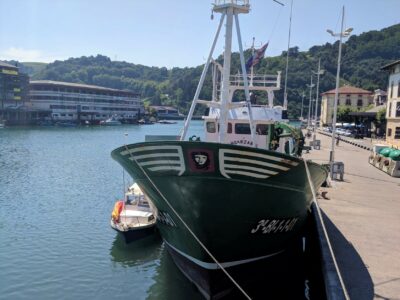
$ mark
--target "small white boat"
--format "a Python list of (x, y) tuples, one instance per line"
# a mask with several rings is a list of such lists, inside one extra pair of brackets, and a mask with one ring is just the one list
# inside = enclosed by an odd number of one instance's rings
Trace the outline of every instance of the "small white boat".
[(5, 126), (5, 121), (1, 121), (0, 119), (0, 128), (4, 128)]
[(113, 126), (120, 125), (122, 124), (117, 118), (113, 116), (114, 117), (111, 117), (107, 119), (100, 122), (100, 125)]
[(126, 192), (124, 201), (119, 201), (115, 203), (110, 222), (111, 227), (118, 232), (123, 235), (127, 243), (143, 238), (154, 233), (155, 231), (156, 219), (153, 213), (153, 210), (149, 202), (137, 184), (135, 183)]
[(178, 122), (174, 121), (164, 120), (160, 120), (156, 123), (163, 124), (175, 124)]

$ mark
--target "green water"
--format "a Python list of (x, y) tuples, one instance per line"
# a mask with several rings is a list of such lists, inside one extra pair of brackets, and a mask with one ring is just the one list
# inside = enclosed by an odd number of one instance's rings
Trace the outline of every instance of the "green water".
[[(182, 127), (182, 122), (172, 125), (159, 124), (138, 126), (132, 125), (109, 127), (54, 128), (10, 128), (0, 129), (0, 299), (189, 299), (194, 300), (203, 299), (195, 288), (177, 269), (163, 245), (160, 237), (156, 236), (127, 246), (109, 226), (110, 215), (115, 201), (123, 196), (123, 170), (109, 155), (112, 150), (124, 144), (143, 141), (146, 134), (165, 135), (177, 135)], [(257, 276), (263, 281), (258, 286), (261, 290), (257, 299), (265, 299), (266, 293), (274, 299), (303, 299), (298, 292), (303, 290), (303, 279), (289, 280), (285, 274), (277, 279), (290, 289), (278, 287), (274, 292), (271, 288), (278, 285), (263, 275)], [(188, 135), (203, 136), (202, 121), (193, 121)], [(286, 290), (294, 290), (296, 296), (283, 296)], [(299, 267), (294, 267), (287, 273), (292, 274)]]
[[(0, 129), (0, 299), (202, 299), (196, 290), (176, 268), (162, 244), (160, 238), (156, 237), (127, 246), (116, 235), (109, 225), (110, 216), (115, 200), (123, 195), (122, 169), (110, 156), (111, 150), (125, 143), (143, 141), (145, 134), (163, 134), (176, 135), (182, 127), (181, 122), (174, 125), (161, 125), (67, 128), (10, 128)], [(190, 134), (202, 135), (202, 122), (193, 122)]]

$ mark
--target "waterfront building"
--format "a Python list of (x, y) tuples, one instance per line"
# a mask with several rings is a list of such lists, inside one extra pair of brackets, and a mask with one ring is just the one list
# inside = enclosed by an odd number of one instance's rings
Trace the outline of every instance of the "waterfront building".
[(388, 95), (386, 117), (387, 121), (386, 138), (386, 142), (391, 145), (395, 147), (400, 148), (400, 59), (390, 64), (386, 65), (381, 69), (389, 71), (389, 78)]
[(158, 119), (183, 119), (184, 117), (184, 115), (179, 113), (179, 110), (173, 107), (169, 106), (150, 106), (150, 108), (155, 110), (157, 114)]
[[(367, 107), (373, 103), (372, 92), (359, 88), (347, 85), (346, 85), (339, 88), (338, 101), (338, 106), (349, 106), (360, 110)], [(321, 94), (322, 98), (321, 103), (321, 125), (326, 126), (332, 126), (333, 113), (335, 94), (335, 89), (330, 90)]]
[(18, 67), (13, 65), (2, 62), (0, 62), (0, 121), (4, 120), (7, 125), (22, 125), (35, 124), (37, 120), (42, 119), (49, 116), (49, 111), (32, 108), (29, 102), (29, 75), (20, 72)]
[(51, 116), (54, 121), (66, 121), (98, 123), (102, 120), (112, 117), (127, 123), (136, 122), (145, 113), (143, 104), (139, 94), (130, 91), (114, 89), (90, 85), (46, 80), (30, 81), (30, 98), (32, 106), (36, 108), (51, 110)]
[(29, 79), (28, 75), (19, 72), (19, 68), (10, 64), (5, 63), (0, 61), (0, 89), (1, 109), (14, 108), (23, 106), (25, 101), (27, 101), (28, 91)]

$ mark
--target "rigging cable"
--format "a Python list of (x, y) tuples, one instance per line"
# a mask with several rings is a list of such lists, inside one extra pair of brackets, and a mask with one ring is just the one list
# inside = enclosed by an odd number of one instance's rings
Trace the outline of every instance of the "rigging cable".
[(320, 221), (323, 232), (326, 238), (327, 245), (334, 264), (335, 269), (338, 275), (339, 281), (344, 294), (346, 300), (350, 300), (349, 296), (346, 289), (338, 267), (337, 263), (330, 241), (322, 216), (319, 206), (317, 201), (316, 194), (313, 182), (312, 182), (310, 173), (306, 159), (303, 159), (307, 176), (307, 177), (312, 194), (313, 198), (313, 202), (315, 205), (318, 217)]
[(200, 240), (181, 217), (153, 182), (144, 169), (137, 161), (136, 159), (131, 152), (126, 144), (124, 145), (131, 158), (137, 165), (142, 172), (153, 187), (159, 194), (164, 201), (169, 207), (180, 221), (181, 221), (184, 226), (194, 238), (198, 243), (211, 258), (221, 269), (232, 282), (242, 293), (246, 298), (251, 300), (250, 296), (246, 293), (243, 289), (234, 279), (222, 265), (213, 255), (208, 249)]
[(269, 36), (268, 40), (269, 42), (274, 34), (275, 34), (277, 25), (281, 15), (283, 8), (284, 7), (280, 7), (279, 11), (276, 18), (273, 26)]

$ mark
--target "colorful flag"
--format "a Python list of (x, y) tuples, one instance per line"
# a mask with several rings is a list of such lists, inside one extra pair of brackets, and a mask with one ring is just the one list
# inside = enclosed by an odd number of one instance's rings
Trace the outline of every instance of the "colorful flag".
[(254, 55), (252, 55), (249, 59), (246, 64), (246, 70), (250, 69), (250, 68), (258, 63), (264, 57), (265, 53), (266, 50), (268, 46), (268, 42), (259, 49), (255, 51)]

